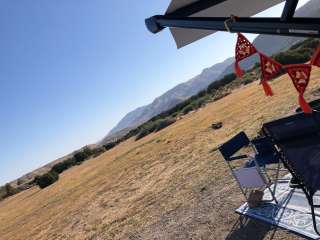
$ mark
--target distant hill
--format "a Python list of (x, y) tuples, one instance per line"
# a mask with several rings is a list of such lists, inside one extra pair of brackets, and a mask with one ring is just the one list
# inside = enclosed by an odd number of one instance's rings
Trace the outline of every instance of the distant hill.
[[(227, 58), (224, 62), (216, 64), (211, 67), (204, 69), (202, 73), (186, 82), (180, 84), (173, 88), (154, 100), (151, 104), (138, 108), (127, 114), (109, 133), (107, 137), (102, 140), (103, 143), (107, 142), (112, 139), (127, 132), (131, 129), (139, 125), (148, 120), (154, 116), (170, 108), (183, 101), (202, 90), (206, 88), (209, 84), (217, 79), (225, 69), (228, 66), (233, 62), (233, 58)], [(120, 131), (125, 129), (128, 131)]]
[[(105, 143), (113, 139), (124, 135), (132, 129), (145, 122), (154, 116), (168, 109), (185, 100), (191, 96), (206, 88), (213, 81), (221, 79), (226, 75), (234, 71), (233, 58), (227, 58), (224, 62), (216, 64), (211, 67), (206, 69), (199, 75), (184, 83), (180, 84), (154, 100), (151, 104), (138, 108), (128, 113), (109, 133), (101, 142)], [(281, 36), (259, 35), (253, 42), (256, 47), (261, 51), (269, 55), (286, 50), (296, 43), (305, 39), (306, 38), (302, 38)], [(320, 7), (319, 0), (311, 0), (297, 10), (295, 16), (300, 17), (307, 16), (311, 17), (320, 16)], [(255, 63), (259, 61), (258, 56), (255, 56), (241, 62), (241, 66), (245, 69), (251, 68)]]

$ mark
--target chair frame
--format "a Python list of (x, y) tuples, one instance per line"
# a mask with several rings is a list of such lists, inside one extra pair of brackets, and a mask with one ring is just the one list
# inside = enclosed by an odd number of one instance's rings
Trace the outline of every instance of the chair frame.
[[(279, 157), (283, 164), (288, 170), (292, 176), (296, 179), (299, 186), (301, 188), (305, 195), (307, 199), (310, 206), (312, 218), (313, 226), (315, 231), (319, 236), (320, 234), (320, 230), (318, 230), (317, 225), (316, 215), (315, 212), (315, 208), (320, 208), (320, 205), (316, 205), (314, 204), (314, 200), (313, 198), (316, 192), (308, 188), (304, 183), (303, 177), (302, 179), (294, 168), (290, 163), (286, 157), (283, 150), (283, 145), (273, 137), (272, 132), (268, 128), (265, 123), (262, 129), (265, 135), (266, 136), (270, 139), (277, 148), (279, 152)], [(278, 121), (282, 121), (285, 123), (286, 118), (287, 119), (292, 119), (296, 116), (304, 114), (305, 113), (299, 113), (288, 117), (276, 120), (272, 122), (266, 123), (269, 124)], [(317, 121), (316, 118), (315, 121)]]
[[(271, 180), (265, 170), (264, 175), (258, 163), (255, 158), (248, 155), (242, 155), (234, 156), (234, 154), (244, 147), (248, 146), (252, 148), (255, 154), (257, 154), (257, 152), (254, 146), (248, 138), (244, 132), (240, 132), (227, 142), (218, 147), (225, 160), (232, 174), (238, 185), (246, 200), (247, 201), (248, 201), (247, 190), (251, 188), (247, 188), (243, 187), (238, 178), (235, 174), (234, 170), (242, 167), (237, 168), (233, 167), (231, 163), (232, 162), (236, 160), (243, 160), (241, 159), (253, 160), (255, 163), (255, 167), (262, 180), (264, 183), (264, 187), (268, 189), (270, 191), (272, 198), (271, 200), (265, 200), (268, 201), (275, 201), (277, 204), (278, 202), (275, 196), (275, 187), (273, 191), (270, 186)], [(237, 137), (242, 137), (244, 141), (246, 141), (243, 145), (239, 145), (234, 149), (233, 153), (228, 156), (225, 154), (223, 149), (225, 145)]]

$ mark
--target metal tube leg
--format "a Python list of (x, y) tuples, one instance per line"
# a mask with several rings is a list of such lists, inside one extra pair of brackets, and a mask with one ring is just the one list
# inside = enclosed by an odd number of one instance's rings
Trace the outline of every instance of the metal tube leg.
[(319, 235), (320, 235), (319, 230), (318, 232), (316, 218), (314, 208), (313, 199), (313, 195), (307, 200), (309, 200), (311, 211), (313, 224), (315, 232)]

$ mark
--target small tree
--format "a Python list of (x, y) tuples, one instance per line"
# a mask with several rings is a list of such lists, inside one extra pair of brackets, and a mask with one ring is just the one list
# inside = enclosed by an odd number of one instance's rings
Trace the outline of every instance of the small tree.
[(165, 118), (167, 119), (158, 120), (157, 123), (155, 131), (157, 132), (161, 130), (162, 129), (163, 129), (172, 124), (176, 121), (174, 118)]
[(107, 151), (111, 149), (117, 145), (117, 142), (112, 142), (105, 144), (104, 147), (106, 150)]
[(146, 129), (142, 129), (137, 135), (135, 140), (137, 141), (138, 140), (150, 134), (151, 132), (150, 131)]
[(74, 158), (72, 157), (62, 162), (55, 164), (52, 168), (52, 170), (60, 174), (61, 173), (66, 170), (75, 165), (76, 165), (76, 162)]
[(20, 192), (19, 191), (18, 189), (13, 187), (8, 183), (5, 185), (6, 197), (8, 197), (14, 195)]
[(192, 105), (188, 105), (182, 110), (183, 114), (186, 114), (194, 110), (194, 109)]
[(88, 158), (88, 155), (83, 151), (79, 151), (81, 152), (77, 152), (74, 156), (74, 158), (77, 164), (80, 164)]
[(50, 185), (57, 181), (58, 181), (59, 177), (58, 173), (52, 170), (40, 176), (37, 176), (35, 179), (36, 184), (42, 189), (45, 188)]

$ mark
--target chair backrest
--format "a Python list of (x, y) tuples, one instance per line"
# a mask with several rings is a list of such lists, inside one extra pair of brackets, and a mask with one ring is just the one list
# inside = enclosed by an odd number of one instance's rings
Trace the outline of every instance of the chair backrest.
[(263, 179), (262, 175), (259, 173), (256, 167), (253, 167), (249, 168), (240, 168), (233, 170), (234, 175), (238, 181), (241, 187), (246, 188), (259, 188), (265, 186), (265, 179)]
[(228, 141), (220, 146), (219, 149), (219, 150), (226, 161), (232, 161), (231, 156), (232, 156), (242, 148), (249, 145), (250, 141), (246, 134), (243, 132), (241, 132), (239, 133)]
[(277, 153), (277, 151), (272, 143), (269, 139), (270, 138), (264, 137), (258, 137), (260, 138), (256, 138), (252, 140), (251, 141), (251, 142), (254, 146), (258, 154), (265, 155)]
[(272, 137), (275, 142), (279, 142), (288, 141), (299, 138), (302, 138), (309, 135), (320, 131), (320, 119), (317, 112), (310, 114), (300, 113), (287, 117), (266, 123), (263, 126), (263, 130), (268, 136)]

